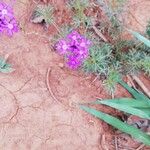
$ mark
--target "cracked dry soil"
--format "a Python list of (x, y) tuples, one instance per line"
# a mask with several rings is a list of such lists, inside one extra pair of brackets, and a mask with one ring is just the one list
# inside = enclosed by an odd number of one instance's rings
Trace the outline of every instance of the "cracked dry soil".
[[(32, 24), (29, 22), (29, 18), (31, 11), (35, 6), (33, 2), (28, 0), (16, 0), (14, 7), (16, 15), (22, 29), (19, 33), (16, 34), (12, 39), (5, 36), (1, 37), (0, 51), (0, 55), (5, 56), (5, 54), (10, 54), (8, 61), (12, 64), (15, 70), (12, 74), (0, 74), (0, 150), (115, 150), (114, 132), (111, 127), (103, 122), (96, 119), (85, 113), (77, 108), (74, 103), (93, 100), (97, 97), (105, 98), (108, 97), (99, 81), (92, 82), (94, 78), (92, 77), (88, 77), (79, 72), (71, 71), (62, 66), (63, 62), (62, 58), (57, 55), (50, 47), (47, 36), (52, 36), (53, 30), (46, 33), (41, 26)], [(135, 3), (131, 2), (131, 9), (136, 8), (134, 15), (136, 16), (133, 20), (131, 15), (129, 17), (131, 22), (127, 22), (135, 29), (142, 31), (146, 24), (148, 17), (141, 18), (146, 12), (150, 12), (150, 1), (143, 0), (142, 3), (138, 4), (139, 0), (136, 0)], [(122, 136), (118, 139), (118, 143), (124, 144), (120, 150), (127, 150), (129, 145), (135, 148), (140, 144), (134, 141), (128, 136)], [(127, 94), (125, 90), (121, 89), (117, 96), (126, 96)], [(117, 114), (118, 112), (111, 110), (107, 110), (110, 114)], [(48, 68), (50, 68), (50, 72), (47, 77)], [(105, 110), (102, 106), (101, 110)], [(138, 22), (134, 20), (139, 20)]]

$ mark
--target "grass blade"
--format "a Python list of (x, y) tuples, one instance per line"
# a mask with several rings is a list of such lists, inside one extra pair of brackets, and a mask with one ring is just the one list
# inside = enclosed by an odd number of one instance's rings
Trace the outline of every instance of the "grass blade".
[(128, 90), (128, 92), (130, 92), (133, 96), (135, 98), (138, 100), (142, 100), (147, 101), (150, 105), (150, 99), (142, 93), (140, 93), (135, 90), (129, 86), (128, 87), (128, 83), (127, 85), (124, 81), (118, 81), (118, 83), (122, 85), (124, 88)]
[(132, 35), (145, 44), (146, 46), (150, 47), (150, 40), (149, 40), (140, 34), (134, 31), (130, 30), (128, 30)]
[(123, 132), (127, 133), (128, 134), (129, 134), (136, 139), (137, 139), (145, 144), (145, 145), (149, 145), (150, 147), (150, 136), (147, 134), (134, 127), (129, 125), (125, 123), (124, 123), (118, 119), (112, 116), (96, 110), (88, 107), (86, 106), (80, 105), (80, 108), (85, 111), (102, 120), (116, 128)]
[(100, 104), (106, 105), (119, 110), (127, 113), (141, 117), (141, 118), (150, 119), (150, 115), (146, 113), (139, 108), (140, 109), (132, 107), (125, 105), (114, 103), (113, 101), (103, 100), (104, 101), (99, 101)]
[(150, 116), (150, 109), (148, 108), (140, 108), (140, 110), (146, 113)]
[(150, 104), (146, 101), (142, 101), (131, 98), (117, 98), (113, 99), (111, 99), (99, 100), (96, 101), (92, 103), (94, 104), (101, 104), (102, 101), (104, 101), (110, 103), (118, 104), (131, 107), (138, 108), (149, 108), (150, 110)]

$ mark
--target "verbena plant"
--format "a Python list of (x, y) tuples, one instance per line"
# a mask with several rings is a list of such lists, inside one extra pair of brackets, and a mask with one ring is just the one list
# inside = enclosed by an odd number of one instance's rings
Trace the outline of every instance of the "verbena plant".
[[(89, 53), (85, 60), (80, 63), (76, 69), (81, 69), (85, 72), (94, 74), (99, 76), (103, 76), (105, 86), (109, 93), (114, 93), (116, 88), (115, 87), (116, 84), (113, 79), (115, 74), (127, 75), (128, 74), (136, 74), (143, 70), (148, 75), (150, 75), (150, 69), (149, 64), (150, 58), (149, 49), (147, 44), (145, 45), (133, 40), (124, 40), (122, 37), (123, 29), (124, 29), (123, 25), (119, 19), (118, 19), (122, 9), (121, 10), (122, 6), (126, 0), (121, 1), (115, 0), (107, 2), (103, 0), (97, 0), (97, 2), (103, 10), (108, 17), (108, 20), (101, 19), (99, 22), (96, 17), (90, 18), (87, 10), (93, 7), (92, 3), (88, 0), (81, 1), (79, 0), (75, 0), (67, 2), (73, 13), (73, 20), (72, 24), (67, 26), (69, 32), (71, 30), (82, 31), (82, 36), (86, 36), (92, 43), (92, 45), (89, 49)], [(93, 30), (93, 26), (97, 27), (98, 32), (105, 37), (107, 41), (105, 41)], [(67, 37), (66, 30), (61, 30), (66, 32), (60, 35), (65, 35), (64, 38)], [(73, 59), (72, 63), (78, 64)], [(98, 23), (94, 24), (95, 20)], [(76, 47), (80, 51), (77, 45)], [(66, 45), (62, 45), (62, 47), (64, 46)]]
[[(134, 98), (117, 98), (110, 100), (111, 99), (103, 100), (95, 100), (97, 101), (90, 103), (93, 104), (100, 105), (104, 105), (117, 109), (126, 113), (130, 114), (146, 119), (150, 119), (150, 99), (144, 95), (140, 92), (137, 91), (130, 87), (124, 82), (122, 80), (118, 80), (119, 85), (120, 84), (132, 94)], [(145, 144), (150, 146), (150, 135), (149, 135), (134, 127), (124, 122), (123, 122), (117, 118), (92, 108), (86, 106), (81, 104), (81, 105), (78, 106), (83, 110), (100, 119), (104, 121), (110, 125), (120, 130), (121, 131), (131, 135), (131, 136)]]

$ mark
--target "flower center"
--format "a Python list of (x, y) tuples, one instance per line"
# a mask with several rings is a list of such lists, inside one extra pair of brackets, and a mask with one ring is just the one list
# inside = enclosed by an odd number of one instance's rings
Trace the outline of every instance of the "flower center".
[(2, 12), (3, 15), (6, 15), (8, 13), (7, 9), (3, 9)]
[(79, 54), (83, 55), (81, 54), (83, 54), (85, 53), (81, 50), (80, 49)]
[(85, 47), (86, 46), (85, 42), (83, 42), (79, 45), (82, 47)]
[(14, 26), (12, 24), (8, 24), (8, 28), (11, 29), (13, 29)]
[(67, 45), (63, 45), (62, 47), (65, 51), (68, 47)]
[(78, 39), (77, 38), (76, 35), (72, 36), (73, 41), (74, 40)]

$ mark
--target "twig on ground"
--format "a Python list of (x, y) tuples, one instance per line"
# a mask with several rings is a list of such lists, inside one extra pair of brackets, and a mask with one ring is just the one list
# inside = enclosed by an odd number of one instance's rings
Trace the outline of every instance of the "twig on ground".
[(116, 136), (115, 137), (115, 150), (118, 150), (118, 140)]
[(107, 146), (106, 145), (106, 138), (104, 134), (103, 133), (101, 140), (101, 145), (104, 150), (109, 150)]
[(114, 93), (112, 92), (111, 94), (111, 98), (114, 99), (115, 97)]
[(91, 83), (93, 83), (99, 78), (98, 74)]
[(150, 91), (149, 90), (137, 76), (133, 75), (132, 76), (132, 77), (140, 87), (149, 98), (150, 98)]
[(66, 106), (64, 104), (57, 99), (52, 91), (50, 84), (49, 78), (51, 70), (51, 68), (48, 68), (47, 74), (46, 77), (46, 82), (47, 88), (52, 98), (57, 102), (63, 106)]
[(105, 42), (109, 42), (108, 41), (104, 35), (97, 29), (95, 25), (92, 26), (94, 27), (92, 27), (97, 35)]
[(136, 87), (131, 76), (129, 75), (127, 75), (127, 77), (131, 85), (135, 90), (136, 88)]
[(52, 23), (60, 35), (61, 34), (62, 34), (60, 30), (58, 25), (54, 22), (52, 22)]
[(143, 144), (139, 146), (136, 150), (140, 150), (144, 148), (146, 146)]

